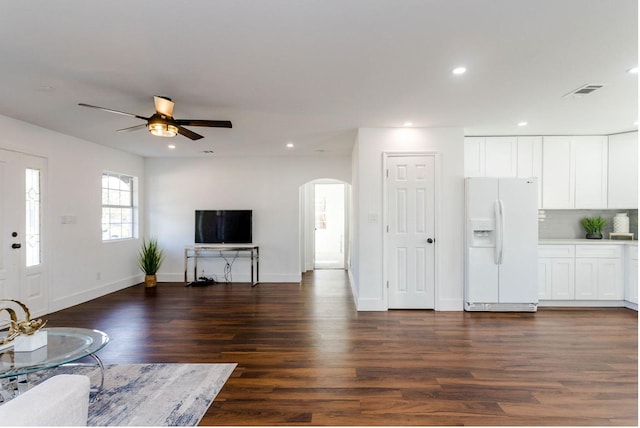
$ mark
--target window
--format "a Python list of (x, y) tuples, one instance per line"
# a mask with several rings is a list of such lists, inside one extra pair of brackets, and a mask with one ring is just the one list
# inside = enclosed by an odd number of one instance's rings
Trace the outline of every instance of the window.
[(40, 186), (40, 170), (28, 168), (25, 171), (25, 186), (26, 216), (25, 220), (26, 230), (26, 266), (29, 267), (39, 265), (41, 262), (40, 239), (41, 235), (40, 209), (41, 209)]
[(136, 178), (127, 175), (109, 172), (102, 173), (102, 240), (107, 241), (134, 238), (134, 220), (134, 195)]

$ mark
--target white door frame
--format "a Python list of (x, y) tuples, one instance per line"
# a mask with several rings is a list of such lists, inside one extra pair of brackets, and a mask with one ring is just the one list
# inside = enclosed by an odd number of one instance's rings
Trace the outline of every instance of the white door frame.
[(351, 215), (351, 183), (337, 179), (325, 178), (321, 178), (308, 181), (300, 186), (299, 193), (300, 200), (299, 205), (300, 212), (299, 216), (300, 228), (299, 226), (300, 238), (300, 266), (302, 274), (307, 271), (314, 270), (315, 256), (315, 201), (314, 184), (343, 184), (345, 189), (344, 196), (345, 200), (344, 209), (344, 219), (345, 227), (344, 234), (345, 238), (344, 247), (344, 270), (349, 270), (350, 244), (349, 239)]
[(439, 273), (440, 247), (439, 243), (440, 237), (439, 229), (440, 207), (440, 153), (435, 151), (426, 151), (422, 152), (382, 152), (382, 175), (383, 179), (382, 194), (383, 207), (382, 208), (382, 229), (383, 261), (382, 265), (383, 281), (383, 301), (386, 305), (387, 311), (389, 307), (387, 281), (388, 267), (387, 265), (390, 259), (386, 229), (388, 222), (388, 186), (386, 178), (388, 166), (388, 158), (393, 157), (430, 156), (434, 157), (434, 202), (435, 206), (434, 211), (434, 241), (435, 245), (434, 252), (434, 309), (438, 311), (439, 293)]
[[(33, 267), (27, 267), (22, 263), (25, 263), (24, 252), (26, 248), (26, 237), (24, 227), (24, 219), (18, 221), (23, 223), (15, 230), (19, 232), (19, 236), (14, 239), (6, 236), (0, 241), (5, 246), (14, 243), (20, 243), (23, 247), (15, 251), (22, 251), (19, 258), (19, 295), (9, 297), (18, 299), (29, 306), (32, 317), (44, 315), (49, 312), (50, 295), (48, 274), (49, 270), (48, 234), (50, 221), (48, 213), (49, 190), (48, 185), (48, 158), (44, 156), (1, 147), (1, 151), (6, 153), (10, 156), (16, 156), (16, 161), (20, 164), (21, 168), (33, 168), (40, 171), (40, 194), (41, 198), (40, 217), (40, 264)], [(35, 281), (40, 288), (39, 300), (29, 300), (30, 286), (30, 281)], [(21, 176), (15, 178), (24, 180), (24, 169)], [(24, 194), (20, 202), (24, 204)], [(3, 224), (3, 230), (8, 226)]]

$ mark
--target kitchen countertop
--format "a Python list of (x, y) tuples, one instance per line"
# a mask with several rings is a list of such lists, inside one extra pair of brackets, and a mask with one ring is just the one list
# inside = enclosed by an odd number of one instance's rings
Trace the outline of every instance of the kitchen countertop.
[(638, 240), (620, 240), (598, 239), (579, 239), (561, 238), (556, 239), (539, 239), (539, 245), (574, 245), (578, 244), (591, 245), (621, 245), (638, 246)]

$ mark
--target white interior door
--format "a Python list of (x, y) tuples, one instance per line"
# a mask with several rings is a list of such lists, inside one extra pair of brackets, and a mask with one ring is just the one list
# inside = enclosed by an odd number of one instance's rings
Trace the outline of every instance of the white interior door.
[(43, 210), (42, 187), (46, 172), (46, 159), (5, 150), (0, 150), (0, 221), (1, 225), (0, 236), (0, 298), (19, 300), (28, 306), (32, 315), (41, 315), (47, 312), (47, 294), (42, 253), (42, 214)]
[(387, 160), (387, 211), (386, 254), (388, 297), (388, 308), (393, 309), (433, 309), (435, 304), (435, 155), (418, 155), (416, 156), (389, 156)]

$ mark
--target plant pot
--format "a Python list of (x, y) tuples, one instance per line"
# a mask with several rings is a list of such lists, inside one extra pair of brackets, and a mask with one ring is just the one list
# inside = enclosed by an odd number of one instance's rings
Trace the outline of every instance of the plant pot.
[(153, 288), (157, 286), (157, 277), (154, 273), (153, 275), (145, 275), (145, 287), (148, 288)]
[(593, 234), (587, 233), (586, 235), (586, 239), (602, 239), (603, 237), (603, 235), (601, 233), (597, 234)]

